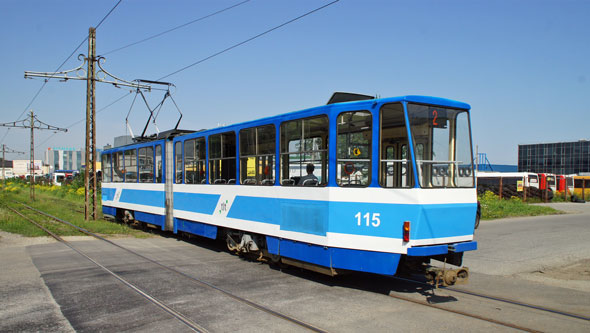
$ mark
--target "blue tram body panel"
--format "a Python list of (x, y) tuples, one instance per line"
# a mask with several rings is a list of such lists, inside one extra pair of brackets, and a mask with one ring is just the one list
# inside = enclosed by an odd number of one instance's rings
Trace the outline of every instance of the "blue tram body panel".
[(135, 204), (148, 206), (161, 208), (165, 208), (165, 192), (163, 191), (144, 190), (126, 189), (122, 189), (119, 201), (123, 203)]
[(216, 208), (220, 197), (220, 195), (214, 194), (190, 193), (180, 192), (174, 192), (174, 209), (204, 214), (212, 215)]
[[(403, 257), (430, 257), (476, 250), (478, 245), (473, 239), (477, 203), (475, 187), (444, 188), (445, 183), (439, 188), (421, 187), (422, 177), (428, 168), (416, 161), (409, 118), (407, 103), (439, 106), (467, 111), (471, 106), (461, 102), (429, 96), (403, 96), (397, 97), (332, 104), (214, 129), (201, 131), (156, 141), (115, 148), (102, 154), (111, 154), (111, 160), (127, 150), (162, 145), (161, 174), (169, 177), (165, 170), (171, 170), (173, 185), (165, 189), (163, 181), (156, 183), (155, 169), (152, 183), (141, 183), (137, 175), (135, 183), (103, 183), (102, 196), (104, 214), (117, 216), (117, 208), (132, 211), (136, 220), (160, 226), (164, 229), (167, 220), (174, 233), (181, 231), (213, 239), (221, 237), (228, 230), (264, 236), (266, 249), (269, 253), (329, 268), (393, 275)], [(315, 187), (281, 186), (282, 171), (281, 126), (285, 121), (325, 116), (329, 123), (327, 128), (324, 172), (327, 178), (325, 186)], [(372, 115), (369, 151), (369, 180), (365, 187), (339, 187), (337, 180), (341, 161), (337, 158), (339, 129), (336, 121), (341, 113), (363, 111)], [(391, 102), (403, 105), (403, 120), (407, 127), (407, 158), (404, 163), (412, 172), (412, 186), (405, 188), (384, 187), (380, 181), (382, 150), (380, 135), (380, 109)], [(240, 183), (244, 166), (240, 150), (241, 130), (274, 124), (276, 144), (272, 162), (274, 186), (247, 186)], [(210, 136), (222, 133), (235, 133), (235, 141), (235, 177), (236, 185), (211, 185)], [(190, 167), (193, 173), (198, 169), (184, 164), (185, 141), (204, 137), (206, 157), (200, 160), (204, 162), (205, 184), (186, 184), (184, 179)], [(404, 241), (403, 224), (410, 221), (409, 241)], [(141, 163), (138, 155), (135, 165), (139, 176)], [(286, 178), (291, 178), (288, 163)]]
[[(475, 215), (477, 207), (475, 203), (463, 204), (437, 204), (430, 205), (408, 204), (396, 204), (319, 201), (240, 196), (236, 196), (227, 217), (232, 218), (279, 225), (282, 230), (325, 236), (327, 232), (381, 237), (402, 238), (401, 221), (412, 221), (411, 240), (453, 237), (460, 235), (468, 235), (473, 233), (473, 223), (471, 217)], [(368, 212), (378, 215), (380, 221), (377, 227), (373, 226), (374, 221), (369, 220), (369, 227), (363, 217)], [(355, 217), (360, 213), (360, 219)]]

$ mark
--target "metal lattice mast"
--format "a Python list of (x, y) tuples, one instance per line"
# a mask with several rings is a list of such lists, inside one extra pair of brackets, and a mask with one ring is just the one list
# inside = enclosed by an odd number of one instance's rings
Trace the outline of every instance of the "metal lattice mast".
[(30, 172), (30, 191), (31, 199), (34, 200), (35, 199), (34, 194), (34, 129), (47, 130), (60, 131), (67, 132), (67, 129), (55, 127), (56, 126), (49, 125), (39, 120), (34, 114), (33, 110), (30, 110), (30, 118), (19, 121), (8, 123), (0, 123), (0, 126), (9, 127), (30, 128), (31, 132), (30, 147), (30, 164), (29, 168)]
[[(75, 80), (83, 80), (87, 81), (86, 124), (86, 138), (85, 147), (86, 153), (85, 160), (86, 166), (84, 175), (85, 177), (85, 219), (89, 220), (91, 216), (94, 221), (97, 216), (97, 202), (96, 198), (97, 194), (96, 163), (96, 140), (95, 117), (96, 113), (95, 96), (95, 83), (99, 82), (112, 84), (116, 87), (129, 87), (151, 91), (151, 86), (147, 84), (143, 84), (139, 82), (132, 82), (121, 79), (110, 73), (103, 68), (101, 64), (105, 61), (104, 57), (96, 56), (96, 29), (92, 27), (89, 28), (88, 49), (88, 56), (79, 55), (79, 59), (84, 61), (81, 65), (74, 69), (58, 72), (41, 72), (25, 71), (25, 78), (39, 77), (48, 78), (56, 78), (62, 81)], [(83, 67), (87, 62), (87, 68)]]
[(9, 148), (7, 148), (5, 144), (2, 144), (2, 179), (3, 177), (2, 189), (4, 189), (6, 185), (6, 178), (5, 171), (6, 163), (5, 156), (6, 152), (11, 153), (21, 154), (25, 154), (24, 152), (16, 151)]
[(94, 27), (89, 28), (88, 52), (87, 85), (86, 118), (86, 140), (85, 147), (86, 147), (85, 156), (85, 219), (89, 221), (89, 217), (96, 221), (97, 202), (96, 197), (96, 166), (95, 159), (96, 155), (95, 150), (96, 139), (95, 134), (95, 76), (96, 72), (95, 68), (96, 54), (96, 32)]
[(35, 172), (34, 165), (34, 125), (33, 127), (34, 121), (34, 114), (32, 109), (30, 112), (30, 121), (31, 125), (30, 130), (31, 131), (30, 138), (30, 172), (30, 196), (32, 200), (35, 200), (34, 185), (34, 170)]

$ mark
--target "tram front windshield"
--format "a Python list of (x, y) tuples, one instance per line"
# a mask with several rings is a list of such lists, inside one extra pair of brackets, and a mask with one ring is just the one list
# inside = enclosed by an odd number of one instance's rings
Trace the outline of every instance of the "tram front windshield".
[(407, 109), (413, 141), (415, 157), (419, 181), (421, 188), (443, 188), (474, 187), (474, 178), (472, 156), (472, 150), (469, 119), (469, 113), (465, 110), (415, 104), (408, 104)]

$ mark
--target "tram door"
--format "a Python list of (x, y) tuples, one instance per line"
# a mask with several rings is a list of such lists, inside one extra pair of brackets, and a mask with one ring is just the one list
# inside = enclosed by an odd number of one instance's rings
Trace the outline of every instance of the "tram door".
[(408, 154), (408, 147), (407, 143), (403, 143), (390, 143), (384, 146), (382, 154), (386, 160), (385, 187), (391, 187), (395, 188), (404, 187), (408, 187), (408, 167), (411, 167)]
[(165, 211), (166, 215), (165, 220), (165, 230), (170, 231), (174, 231), (173, 210), (173, 186), (175, 174), (174, 165), (174, 156), (173, 141), (170, 140), (165, 143), (165, 185)]

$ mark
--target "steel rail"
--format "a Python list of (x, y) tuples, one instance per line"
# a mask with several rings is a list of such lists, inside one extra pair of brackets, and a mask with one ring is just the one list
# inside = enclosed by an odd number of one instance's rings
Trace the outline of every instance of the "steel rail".
[[(469, 295), (492, 300), (533, 309), (551, 313), (583, 320), (590, 321), (590, 317), (551, 308), (546, 307), (523, 302), (501, 297), (479, 293), (471, 291), (462, 290), (451, 287), (440, 287), (441, 289)], [(431, 285), (420, 281), (398, 277), (392, 277), (395, 279), (427, 286), (431, 286)]]
[(516, 329), (528, 332), (535, 333), (540, 333), (541, 331), (536, 330), (517, 325), (478, 315), (468, 313), (463, 311), (450, 309), (433, 304), (428, 303), (423, 301), (415, 300), (401, 296), (389, 294), (390, 297), (413, 303), (426, 306), (444, 311), (445, 311), (476, 319)]
[(252, 307), (307, 329), (314, 332), (323, 333), (327, 333), (327, 331), (300, 320), (258, 304), (245, 298), (235, 295), (230, 292), (223, 289), (212, 284), (160, 263), (141, 254), (117, 244), (101, 236), (52, 215), (36, 209), (23, 203), (19, 203), (26, 208), (64, 224), (68, 225), (86, 234), (108, 243), (137, 256), (154, 264), (172, 272), (180, 275), (209, 288), (220, 292), (229, 297)]
[(30, 218), (22, 214), (13, 208), (6, 206), (12, 211), (26, 220), (30, 222), (60, 242), (76, 252), (88, 260), (114, 277), (122, 283), (143, 297), (180, 321), (195, 332), (200, 332), (207, 333), (207, 330), (179, 312), (167, 306), (162, 302), (142, 290), (107, 268), (90, 257), (80, 250), (75, 247), (67, 241), (36, 222)]
[[(19, 203), (26, 208), (59, 222), (70, 226), (86, 234), (96, 238), (135, 255), (170, 271), (180, 275), (212, 289), (216, 290), (234, 299), (250, 306), (306, 328), (312, 331), (319, 332), (326, 332), (326, 331), (276, 311), (270, 309), (224, 290), (209, 283), (167, 266), (134, 251), (117, 244), (101, 236), (56, 217), (52, 215), (36, 209), (23, 203)], [(540, 331), (482, 316), (468, 313), (463, 311), (450, 309), (425, 302), (391, 294), (389, 296), (393, 298), (441, 310), (508, 327), (528, 332), (540, 332)], [(590, 318), (558, 310), (546, 308), (539, 306), (493, 296), (466, 291), (462, 291), (454, 288), (444, 287), (443, 289), (485, 298), (502, 302), (557, 314), (584, 320), (590, 320)], [(392, 277), (398, 280), (423, 285), (431, 286), (429, 284), (419, 281), (398, 277)]]

